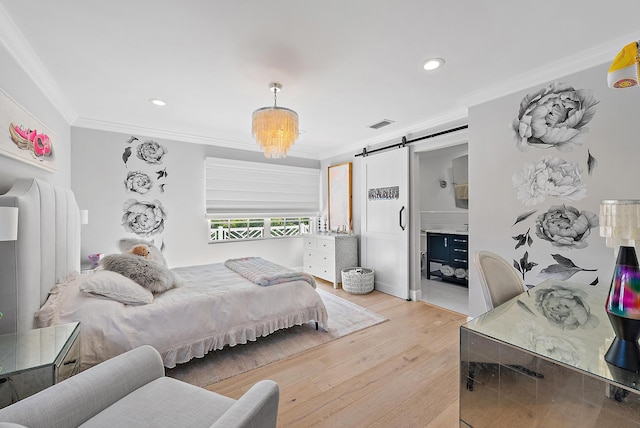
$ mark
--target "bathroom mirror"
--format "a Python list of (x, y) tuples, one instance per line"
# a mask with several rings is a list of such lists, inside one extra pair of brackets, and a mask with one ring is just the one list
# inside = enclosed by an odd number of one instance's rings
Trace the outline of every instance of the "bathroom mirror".
[(468, 154), (463, 156), (459, 157), (452, 160), (453, 180), (453, 185), (455, 202), (455, 206), (459, 208), (464, 208), (468, 209), (468, 194), (469, 190), (468, 175)]

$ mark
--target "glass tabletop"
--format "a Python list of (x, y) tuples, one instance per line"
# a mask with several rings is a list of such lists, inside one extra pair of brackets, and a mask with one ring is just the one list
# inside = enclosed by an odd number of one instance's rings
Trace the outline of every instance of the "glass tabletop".
[(0, 335), (0, 378), (16, 374), (23, 371), (54, 364), (63, 350), (69, 345), (71, 340), (79, 333), (79, 322), (71, 323), (16, 333)]
[(621, 369), (606, 362), (604, 357), (615, 336), (605, 310), (605, 302), (610, 287), (601, 284), (596, 286), (553, 280), (548, 280), (463, 325), (464, 328), (524, 350), (544, 358), (631, 389), (640, 390), (640, 374)]

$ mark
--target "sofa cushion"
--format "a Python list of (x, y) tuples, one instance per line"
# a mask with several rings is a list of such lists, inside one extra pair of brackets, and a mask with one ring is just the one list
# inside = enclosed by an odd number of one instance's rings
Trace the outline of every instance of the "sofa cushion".
[[(102, 411), (84, 423), (81, 427), (138, 427), (161, 426), (188, 427), (210, 427), (212, 423), (219, 418), (237, 401), (193, 385), (185, 383), (169, 377), (161, 377), (141, 387)], [(117, 382), (118, 378), (116, 373), (112, 381)]]

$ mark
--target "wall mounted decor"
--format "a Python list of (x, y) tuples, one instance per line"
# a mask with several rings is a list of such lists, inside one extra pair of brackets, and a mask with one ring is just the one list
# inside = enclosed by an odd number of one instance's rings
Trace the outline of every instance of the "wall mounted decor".
[[(144, 195), (151, 198), (165, 192), (166, 180), (168, 176), (167, 169), (163, 164), (168, 151), (164, 145), (152, 140), (144, 140), (132, 135), (125, 143), (126, 146), (122, 154), (122, 160), (127, 171), (123, 182), (125, 191), (139, 196)], [(160, 200), (154, 199), (150, 201), (143, 201), (136, 199), (127, 199), (123, 205), (122, 225), (125, 231), (144, 237), (157, 236), (161, 241), (160, 247), (164, 248), (164, 240), (158, 236), (163, 233), (166, 223), (167, 211)]]
[(335, 230), (342, 227), (351, 231), (352, 209), (352, 162), (340, 164), (328, 167), (328, 201), (329, 223), (329, 230)]
[[(536, 268), (538, 278), (569, 281), (575, 274), (597, 272), (597, 269), (579, 267), (578, 254), (567, 257), (556, 252), (568, 250), (581, 250), (587, 247), (591, 230), (599, 226), (598, 216), (593, 212), (572, 205), (588, 197), (584, 171), (591, 177), (597, 165), (597, 160), (586, 145), (589, 129), (586, 125), (595, 117), (598, 103), (590, 89), (576, 89), (569, 84), (556, 82), (529, 93), (521, 100), (517, 117), (512, 122), (512, 130), (517, 148), (522, 152), (539, 149), (555, 149), (562, 153), (562, 157), (547, 153), (536, 161), (526, 160), (521, 169), (512, 175), (511, 180), (518, 200), (526, 207), (540, 206), (520, 214), (512, 226), (514, 233), (510, 236), (516, 241), (515, 248), (518, 252), (513, 260), (513, 267), (520, 272), (524, 281), (526, 274)], [(588, 280), (594, 285), (598, 283), (597, 273)], [(547, 253), (556, 263), (542, 262), (547, 257)], [(534, 241), (540, 244), (532, 248)]]
[(393, 186), (391, 187), (377, 188), (368, 190), (368, 200), (382, 200), (399, 199), (399, 186)]
[(55, 155), (55, 144), (58, 138), (46, 126), (27, 111), (0, 88), (0, 154), (12, 158), (31, 164), (43, 169), (55, 172), (56, 168)]

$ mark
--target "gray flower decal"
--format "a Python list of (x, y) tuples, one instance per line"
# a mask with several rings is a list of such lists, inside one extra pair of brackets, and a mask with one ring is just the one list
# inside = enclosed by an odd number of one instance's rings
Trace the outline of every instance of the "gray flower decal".
[(127, 191), (136, 193), (141, 194), (146, 194), (151, 188), (153, 184), (151, 177), (147, 174), (141, 171), (129, 171), (126, 178), (124, 181), (124, 184)]
[(164, 229), (166, 218), (166, 212), (160, 201), (156, 200), (150, 202), (142, 201), (138, 201), (134, 199), (129, 199), (124, 204), (123, 208), (124, 214), (122, 218), (122, 224), (126, 231), (134, 233), (140, 236), (146, 237), (161, 233)]
[(167, 148), (159, 143), (152, 140), (147, 140), (137, 146), (136, 153), (137, 157), (147, 163), (152, 164), (161, 164), (163, 158), (168, 152)]
[(580, 211), (574, 207), (562, 205), (560, 206), (552, 206), (544, 213), (539, 215), (536, 220), (536, 235), (542, 239), (551, 242), (553, 246), (557, 247), (579, 249), (584, 248), (589, 245), (586, 241), (591, 229), (599, 226), (598, 216), (594, 213), (587, 211)]
[(555, 148), (564, 152), (572, 151), (586, 141), (588, 129), (585, 125), (595, 116), (595, 107), (598, 103), (589, 90), (577, 89), (563, 83), (554, 83), (549, 86), (528, 95), (522, 99), (518, 115), (513, 121), (512, 125), (518, 149), (525, 152), (529, 147), (548, 148)]
[(526, 162), (521, 170), (512, 176), (513, 185), (516, 190), (518, 199), (528, 206), (534, 205), (542, 202), (549, 196), (574, 201), (586, 197), (586, 188), (581, 179), (582, 170), (577, 163), (564, 160), (558, 157), (547, 156), (542, 158), (537, 162)]

